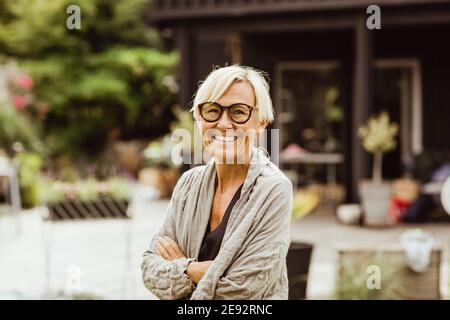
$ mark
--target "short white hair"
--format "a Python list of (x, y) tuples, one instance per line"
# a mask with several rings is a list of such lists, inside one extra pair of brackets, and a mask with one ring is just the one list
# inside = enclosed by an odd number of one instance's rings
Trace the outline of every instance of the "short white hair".
[(255, 106), (258, 110), (259, 120), (271, 122), (274, 120), (274, 114), (272, 102), (269, 91), (269, 86), (266, 79), (267, 75), (265, 72), (250, 67), (237, 65), (225, 66), (227, 67), (215, 68), (200, 85), (195, 95), (193, 106), (190, 111), (194, 112), (194, 116), (198, 114), (198, 104), (205, 102), (214, 102), (220, 98), (235, 81), (247, 81), (252, 85), (256, 99), (256, 104)]

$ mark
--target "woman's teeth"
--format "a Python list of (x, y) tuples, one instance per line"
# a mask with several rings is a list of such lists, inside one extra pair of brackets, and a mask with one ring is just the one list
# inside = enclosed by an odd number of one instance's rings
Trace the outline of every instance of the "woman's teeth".
[(223, 143), (233, 142), (237, 140), (239, 138), (236, 136), (232, 137), (222, 136), (212, 136), (213, 140), (216, 140)]

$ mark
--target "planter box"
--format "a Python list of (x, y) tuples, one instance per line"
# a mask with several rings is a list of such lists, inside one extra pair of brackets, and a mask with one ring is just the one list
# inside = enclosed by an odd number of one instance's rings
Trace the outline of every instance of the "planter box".
[(287, 264), (288, 277), (289, 285), (289, 300), (301, 300), (306, 299), (307, 284), (309, 269), (313, 248), (312, 244), (297, 242), (292, 242), (289, 249), (286, 260)]
[(130, 218), (128, 211), (129, 200), (118, 200), (108, 197), (102, 197), (98, 199), (90, 201), (81, 201), (76, 199), (66, 200), (54, 203), (48, 204), (48, 213), (44, 216), (44, 220), (49, 221), (72, 220), (99, 219), (125, 219)]
[[(435, 300), (441, 298), (440, 289), (440, 270), (442, 253), (442, 249), (438, 247), (434, 247), (431, 253), (430, 265), (426, 271), (419, 273), (414, 271), (408, 266), (406, 254), (401, 245), (368, 246), (356, 245), (348, 245), (338, 247), (339, 260), (338, 277), (344, 277), (347, 281), (353, 279), (353, 284), (357, 283), (361, 286), (366, 286), (366, 280), (372, 274), (366, 270), (369, 265), (376, 265), (380, 263), (381, 285), (381, 289), (371, 289), (383, 294), (382, 289), (393, 291), (392, 281), (402, 285), (400, 286), (397, 298), (404, 299), (431, 299)], [(393, 273), (385, 268), (383, 270), (383, 263), (386, 267), (386, 262), (397, 271)], [(390, 279), (386, 279), (386, 276), (391, 273)], [(366, 290), (367, 293), (368, 288), (364, 288), (360, 291)]]

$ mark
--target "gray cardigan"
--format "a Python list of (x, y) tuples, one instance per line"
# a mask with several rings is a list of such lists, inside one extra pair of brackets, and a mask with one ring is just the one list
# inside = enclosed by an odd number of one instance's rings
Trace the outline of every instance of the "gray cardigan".
[[(293, 198), (292, 183), (267, 157), (262, 149), (253, 147), (250, 166), (241, 193), (241, 197), (232, 209), (219, 254), (196, 287), (190, 280), (185, 273), (189, 261), (196, 261), (209, 220), (214, 194), (215, 170), (214, 157), (205, 165), (196, 167), (184, 173), (175, 187), (167, 212), (165, 222), (151, 242), (150, 247), (144, 254), (141, 267), (144, 285), (152, 292), (161, 299), (288, 299), (288, 284), (286, 264), (286, 257), (290, 241), (290, 233), (289, 229)], [(168, 261), (156, 254), (156, 236), (166, 235), (174, 239), (188, 258)]]

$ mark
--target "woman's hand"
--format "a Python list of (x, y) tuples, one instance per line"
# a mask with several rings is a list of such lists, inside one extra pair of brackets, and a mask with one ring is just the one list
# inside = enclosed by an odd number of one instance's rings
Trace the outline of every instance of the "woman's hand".
[(158, 237), (158, 241), (156, 247), (157, 254), (167, 260), (170, 261), (182, 258), (185, 258), (185, 256), (181, 250), (176, 242), (169, 237), (165, 236), (161, 236), (163, 237)]
[(196, 284), (198, 283), (206, 272), (213, 261), (211, 260), (207, 260), (209, 261), (195, 262), (191, 262), (188, 264), (187, 271), (187, 275), (192, 282)]
[[(185, 256), (175, 241), (170, 238), (171, 237), (163, 236), (158, 238), (156, 246), (156, 250), (158, 255), (167, 260), (170, 261), (182, 258), (185, 258)], [(197, 284), (201, 279), (208, 269), (210, 265), (213, 261), (209, 259), (208, 261), (196, 262), (190, 262), (186, 271), (187, 275), (193, 283)]]

